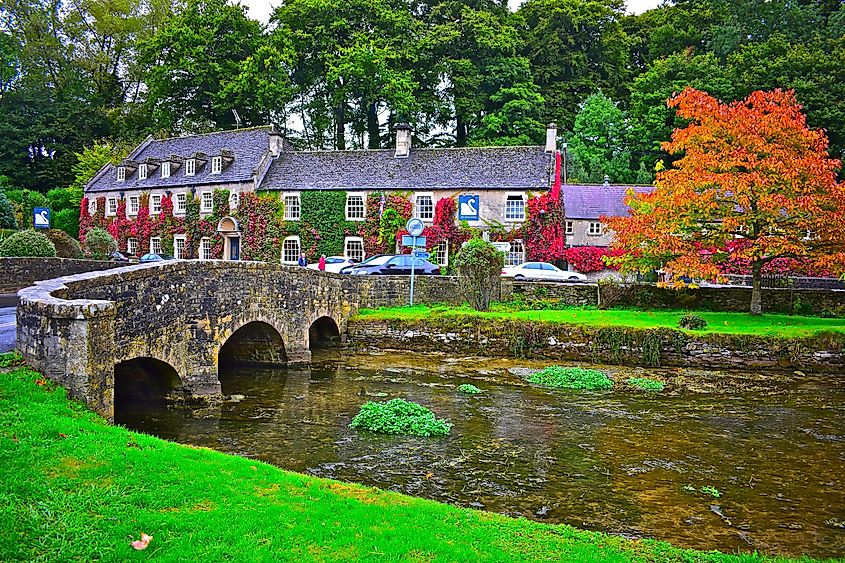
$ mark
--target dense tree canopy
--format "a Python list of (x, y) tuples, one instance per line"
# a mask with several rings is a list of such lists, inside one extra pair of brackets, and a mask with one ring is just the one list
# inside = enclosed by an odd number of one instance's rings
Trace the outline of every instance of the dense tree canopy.
[(416, 145), (450, 146), (540, 143), (547, 123), (557, 122), (562, 140), (570, 143), (570, 167), (580, 181), (649, 182), (661, 160), (668, 167), (676, 157), (661, 148), (673, 129), (686, 123), (665, 101), (689, 85), (725, 101), (741, 99), (757, 89), (791, 88), (805, 109), (810, 127), (826, 129), (832, 156), (841, 157), (845, 142), (845, 6), (837, 0), (673, 0), (637, 16), (626, 16), (622, 0), (527, 0), (513, 13), (504, 0), (287, 0), (279, 4), (267, 26), (249, 18), (244, 7), (227, 0), (34, 0), (6, 0), (0, 4), (0, 172), (16, 187), (44, 192), (72, 184), (78, 157), (97, 144), (134, 143), (149, 134), (180, 134), (235, 127), (235, 110), (244, 126), (271, 123), (282, 129), (291, 143), (304, 148), (378, 148), (392, 145), (391, 126), (403, 120), (414, 125)]

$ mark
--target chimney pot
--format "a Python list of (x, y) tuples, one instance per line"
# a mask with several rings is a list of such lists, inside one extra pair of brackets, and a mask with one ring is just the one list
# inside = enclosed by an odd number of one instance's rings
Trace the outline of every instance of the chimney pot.
[(403, 122), (395, 126), (394, 129), (396, 133), (396, 138), (395, 157), (408, 157), (412, 146), (412, 127), (407, 123)]
[(554, 153), (557, 148), (557, 127), (555, 123), (549, 123), (546, 127), (546, 136), (545, 153)]

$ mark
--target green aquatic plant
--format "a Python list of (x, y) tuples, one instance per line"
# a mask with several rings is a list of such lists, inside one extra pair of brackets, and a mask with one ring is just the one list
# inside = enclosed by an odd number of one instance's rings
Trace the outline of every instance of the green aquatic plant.
[(448, 434), (452, 425), (442, 419), (437, 419), (433, 412), (424, 406), (398, 398), (383, 403), (375, 402), (368, 402), (363, 405), (350, 424), (350, 428), (361, 429), (390, 434), (422, 436), (440, 436)]
[(699, 491), (710, 496), (714, 498), (721, 498), (721, 492), (716, 488), (712, 486), (707, 485), (700, 488)]
[(614, 384), (603, 371), (573, 367), (551, 366), (527, 376), (528, 382), (540, 385), (558, 388), (592, 390), (610, 389)]
[(472, 395), (482, 393), (481, 389), (471, 384), (462, 384), (457, 387), (457, 389), (459, 392)]
[(653, 379), (647, 378), (638, 378), (632, 377), (627, 380), (628, 384), (643, 390), (652, 391), (661, 391), (665, 388), (665, 384), (659, 381)]

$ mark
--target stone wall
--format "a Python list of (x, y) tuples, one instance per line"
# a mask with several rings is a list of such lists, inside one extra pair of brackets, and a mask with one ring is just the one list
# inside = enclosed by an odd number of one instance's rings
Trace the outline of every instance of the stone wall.
[(353, 347), (368, 348), (444, 352), (452, 354), (546, 359), (594, 363), (652, 366), (656, 365), (721, 369), (740, 368), (757, 368), (781, 370), (801, 370), (835, 374), (845, 373), (845, 335), (829, 335), (799, 339), (782, 339), (762, 337), (754, 335), (698, 334), (671, 329), (633, 329), (621, 327), (597, 328), (587, 326), (488, 319), (471, 316), (451, 316), (416, 320), (383, 320), (353, 319), (348, 323), (347, 343)]
[(117, 263), (105, 261), (69, 259), (65, 258), (14, 258), (0, 257), (0, 293), (13, 293), (23, 288), (33, 285), (36, 281), (40, 281), (82, 273), (111, 269), (117, 267)]

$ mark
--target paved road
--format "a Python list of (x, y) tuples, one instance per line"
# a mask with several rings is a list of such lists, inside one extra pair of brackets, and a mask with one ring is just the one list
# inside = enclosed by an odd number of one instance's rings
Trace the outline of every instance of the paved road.
[(16, 328), (16, 311), (15, 307), (0, 307), (0, 353), (13, 350), (15, 346)]

